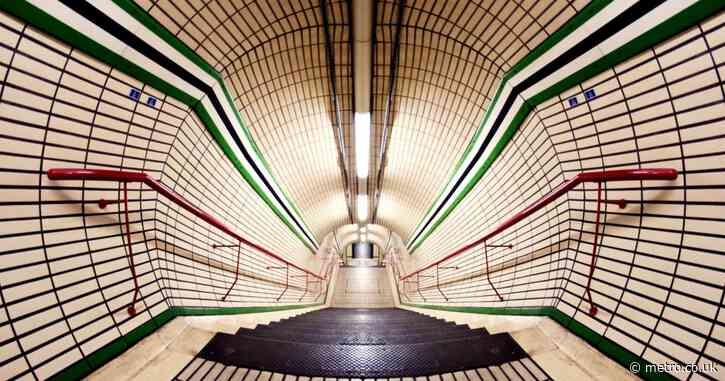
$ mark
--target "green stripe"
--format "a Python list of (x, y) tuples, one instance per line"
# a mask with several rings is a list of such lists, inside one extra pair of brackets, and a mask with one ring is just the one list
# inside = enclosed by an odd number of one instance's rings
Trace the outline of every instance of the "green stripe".
[[(543, 102), (584, 81), (634, 56), (651, 47), (668, 39), (693, 26), (725, 8), (725, 2), (714, 0), (701, 0), (694, 4), (624, 45), (562, 80), (533, 96), (524, 103), (484, 164), (446, 211), (417, 242), (410, 251), (411, 255), (451, 213), (460, 203), (490, 167), (513, 137), (528, 115), (529, 111)], [(526, 115), (521, 116), (522, 111), (525, 111)]]
[(523, 122), (533, 108), (529, 103), (524, 103), (512, 120), (512, 124), (504, 133), (499, 141), (493, 149), (490, 155), (476, 173), (470, 182), (464, 187), (462, 192), (458, 195), (445, 211), (428, 230), (421, 238), (418, 242), (410, 251), (411, 254), (434, 232), (463, 200), (470, 191), (477, 183), (480, 178), (485, 174), (502, 152), (514, 135), (518, 128)]
[(197, 102), (197, 99), (164, 81), (160, 81), (155, 75), (131, 62), (81, 33), (71, 28), (25, 0), (18, 0), (14, 1), (0, 1), (0, 9), (32, 25), (36, 28), (63, 41), (72, 46), (78, 48), (100, 60), (106, 63), (113, 63), (115, 67), (127, 74), (143, 82), (153, 83), (154, 87), (188, 105)]
[(506, 84), (517, 74), (548, 51), (608, 5), (613, 1), (611, 0), (593, 0), (566, 23), (556, 31), (548, 36), (544, 41), (531, 51), (511, 68), (504, 76), (498, 87), (494, 97), (480, 124), (466, 148), (451, 173), (445, 187), (440, 190), (433, 203), (428, 210), (413, 232), (417, 231), (424, 222), (431, 211), (436, 204), (442, 197), (445, 190), (453, 181), (456, 174), (473, 149), (474, 144), (480, 136), (486, 123), (491, 117), (494, 107), (498, 102), (501, 94)]
[(204, 107), (201, 102), (198, 102), (192, 107), (199, 118), (206, 126), (210, 126), (209, 131), (217, 142), (219, 146), (232, 163), (238, 170), (247, 182), (280, 219), (290, 230), (313, 254), (314, 250), (291, 223), (278, 208), (274, 207), (272, 201), (267, 194), (253, 178), (251, 174), (245, 170), (242, 164), (220, 132), (216, 127), (207, 111)]
[(143, 323), (126, 334), (114, 340), (55, 374), (49, 379), (54, 381), (79, 380), (89, 375), (146, 337), (177, 317), (190, 316), (225, 315), (233, 315), (259, 313), (308, 308), (323, 305), (322, 304), (307, 305), (263, 306), (241, 307), (172, 307), (165, 310), (160, 314)]
[(233, 315), (257, 313), (273, 312), (315, 307), (323, 305), (325, 303), (317, 303), (319, 304), (305, 305), (264, 306), (244, 307), (216, 307), (212, 308), (206, 307), (172, 307), (172, 308), (178, 316), (210, 316)]
[(592, 346), (597, 349), (622, 366), (627, 369), (632, 369), (635, 362), (640, 370), (637, 375), (645, 380), (660, 381), (673, 381), (677, 379), (667, 372), (657, 372), (655, 365), (618, 344), (610, 339), (603, 336), (571, 317), (565, 314), (556, 308), (552, 308), (549, 317), (590, 344)]
[(316, 244), (314, 235), (299, 211), (296, 206), (291, 202), (289, 197), (285, 190), (280, 186), (273, 174), (267, 161), (262, 154), (254, 138), (241, 117), (220, 74), (204, 59), (180, 40), (156, 19), (150, 15), (138, 4), (132, 0), (113, 0), (113, 2), (125, 11), (140, 23), (203, 70), (212, 76), (218, 83), (223, 93), (230, 108), (258, 158), (269, 174), (272, 180), (281, 191), (282, 195), (287, 203), (299, 217), (303, 224), (310, 234), (314, 243)]
[[(38, 29), (67, 43), (104, 63), (108, 64), (135, 78), (180, 101), (191, 108), (199, 115), (200, 119), (227, 157), (248, 183), (262, 199), (303, 244), (314, 254), (315, 251), (308, 241), (298, 231), (294, 226), (276, 206), (241, 163), (217, 127), (200, 101), (177, 87), (133, 63), (85, 35), (71, 28), (47, 13), (24, 0), (15, 1), (0, 1), (0, 9), (24, 21)], [(244, 125), (240, 123), (247, 135), (248, 133)], [(113, 0), (122, 2), (127, 0)], [(314, 235), (311, 236), (314, 241)]]
[(639, 371), (637, 375), (645, 380), (658, 381), (673, 381), (677, 379), (665, 372), (649, 371), (658, 368), (653, 364), (613, 341), (601, 335), (554, 307), (475, 307), (453, 306), (408, 304), (403, 304), (411, 307), (435, 310), (493, 315), (536, 316), (546, 316), (557, 322), (563, 327), (578, 336), (605, 355), (627, 369), (631, 369), (638, 366)]
[(148, 14), (140, 5), (131, 0), (113, 0), (114, 3), (135, 19), (184, 56), (191, 61), (208, 74), (221, 83), (221, 76), (214, 68), (199, 55), (185, 44), (179, 40), (166, 28), (155, 19)]
[(443, 311), (469, 313), (499, 315), (528, 316), (549, 316), (549, 311), (553, 307), (479, 307), (457, 306), (431, 305), (424, 305), (401, 303), (404, 305), (412, 307)]

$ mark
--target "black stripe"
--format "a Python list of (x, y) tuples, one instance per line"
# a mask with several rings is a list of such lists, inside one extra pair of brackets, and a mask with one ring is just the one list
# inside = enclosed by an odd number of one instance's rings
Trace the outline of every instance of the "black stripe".
[(481, 147), (476, 152), (473, 159), (466, 167), (462, 174), (455, 183), (453, 187), (423, 226), (421, 230), (409, 242), (414, 243), (422, 234), (448, 202), (481, 157), (499, 128), (517, 96), (530, 87), (601, 43), (664, 2), (663, 0), (643, 1), (637, 3), (624, 12), (613, 19), (604, 26), (586, 38), (520, 83), (513, 88), (506, 100), (501, 111), (497, 116)]
[(314, 240), (310, 237), (273, 188), (242, 143), (231, 122), (211, 87), (177, 63), (154, 48), (136, 35), (130, 32), (111, 18), (86, 1), (66, 0), (59, 0), (65, 5), (117, 38), (140, 52), (153, 61), (186, 81), (207, 95), (217, 113), (245, 158), (277, 201), (315, 249), (319, 249)]

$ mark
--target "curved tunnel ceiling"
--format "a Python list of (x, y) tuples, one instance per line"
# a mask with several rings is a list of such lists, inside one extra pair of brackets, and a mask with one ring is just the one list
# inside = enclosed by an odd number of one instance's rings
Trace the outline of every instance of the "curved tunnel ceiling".
[[(449, 179), (482, 120), (506, 71), (584, 7), (589, 2), (556, 0), (533, 2), (494, 1), (489, 3), (404, 1), (402, 24), (397, 24), (401, 2), (377, 1), (375, 12), (376, 20), (371, 102), (373, 133), (370, 174), (366, 184), (358, 184), (354, 170), (354, 147), (352, 143), (353, 81), (350, 4), (344, 1), (307, 3), (254, 1), (244, 3), (216, 0), (207, 2), (136, 0), (141, 7), (220, 73), (231, 97), (275, 177), (318, 241), (336, 227), (348, 224), (356, 206), (346, 201), (346, 191), (373, 194), (380, 191), (379, 201), (371, 200), (372, 209), (378, 208), (373, 222), (389, 227), (407, 241)], [(381, 152), (384, 132), (388, 134), (386, 152)], [(380, 159), (384, 158), (385, 169), (379, 173)], [(338, 156), (345, 152), (344, 165)], [(324, 3), (326, 20), (321, 9)]]
[[(504, 74), (517, 62), (579, 11), (589, 2), (552, 1), (432, 2), (409, 1), (405, 7), (400, 42), (400, 54), (391, 117), (388, 121), (390, 134), (385, 173), (382, 183), (377, 222), (390, 227), (407, 240), (445, 184), (483, 118)], [(378, 2), (378, 48), (381, 54), (376, 55), (374, 83), (374, 109), (376, 130), (382, 129), (387, 91), (391, 82), (387, 66), (390, 60), (385, 53), (391, 51), (394, 44), (394, 2)]]
[[(185, 1), (137, 1), (147, 12), (219, 72), (241, 117), (251, 132), (272, 172), (318, 240), (335, 227), (349, 222), (341, 171), (338, 165), (336, 116), (333, 108), (329, 72), (326, 57), (325, 34), (319, 3), (253, 1), (249, 2), (211, 1), (201, 4)], [(332, 34), (339, 76), (336, 94), (342, 100), (350, 98), (352, 93), (349, 83), (347, 28), (344, 2), (328, 3), (330, 23), (328, 27)], [(350, 117), (349, 108), (341, 110), (343, 130), (349, 131)]]

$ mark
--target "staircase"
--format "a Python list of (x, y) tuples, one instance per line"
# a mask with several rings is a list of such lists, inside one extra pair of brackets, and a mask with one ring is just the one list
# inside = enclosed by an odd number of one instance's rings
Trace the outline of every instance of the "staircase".
[(259, 380), (260, 373), (308, 377), (357, 378), (415, 377), (459, 372), (466, 375), (464, 380), (499, 379), (545, 380), (550, 378), (528, 356), (508, 333), (490, 334), (484, 329), (471, 329), (466, 325), (459, 325), (406, 310), (392, 308), (370, 309), (328, 308), (250, 329), (241, 328), (234, 334), (217, 333), (191, 363), (178, 374), (177, 379), (185, 381), (190, 380), (218, 379)]

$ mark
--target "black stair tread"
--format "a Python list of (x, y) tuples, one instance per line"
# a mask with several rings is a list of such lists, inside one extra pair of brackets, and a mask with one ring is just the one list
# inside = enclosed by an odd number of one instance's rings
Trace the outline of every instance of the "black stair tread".
[[(376, 332), (381, 334), (392, 335), (415, 334), (440, 331), (441, 330), (471, 330), (467, 325), (457, 325), (459, 326), (437, 327), (423, 327), (397, 328), (391, 329), (377, 328), (377, 327), (366, 331), (358, 329), (357, 332)], [(323, 327), (311, 328), (289, 327), (281, 326), (273, 326), (259, 326), (255, 329), (264, 329), (273, 330), (284, 329), (291, 334), (317, 334), (340, 335), (344, 335), (355, 331), (348, 328), (341, 328), (331, 329)]]
[(456, 338), (484, 336), (489, 334), (485, 329), (465, 329), (453, 331), (435, 331), (416, 334), (388, 335), (382, 334), (378, 332), (354, 333), (349, 332), (344, 335), (306, 334), (301, 334), (297, 332), (285, 330), (255, 330), (240, 328), (235, 335), (285, 340), (302, 343), (341, 344), (377, 345), (384, 344), (406, 344), (419, 343)]
[(233, 366), (272, 371), (303, 376), (342, 377), (389, 377), (418, 376), (445, 373), (496, 365), (520, 359), (527, 356), (509, 334), (500, 334), (415, 344), (373, 345), (346, 345), (312, 344), (224, 334), (219, 332), (205, 347), (199, 355), (203, 358)]
[(307, 316), (303, 315), (288, 318), (282, 320), (295, 321), (307, 321), (330, 322), (367, 322), (386, 321), (395, 322), (418, 321), (443, 321), (445, 320), (426, 316), (391, 317), (352, 317), (354, 316), (339, 318), (334, 318), (332, 317), (328, 318), (316, 316)]
[(316, 323), (308, 322), (286, 321), (280, 321), (278, 322), (271, 322), (266, 325), (273, 326), (281, 326), (305, 328), (317, 328), (340, 329), (373, 329), (377, 328), (386, 329), (411, 328), (438, 327), (444, 328), (457, 325), (453, 322), (425, 321), (413, 321), (405, 323), (392, 323), (383, 321), (371, 323)]

